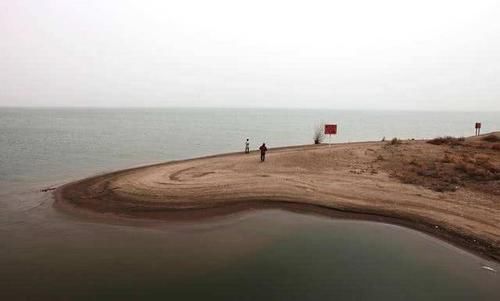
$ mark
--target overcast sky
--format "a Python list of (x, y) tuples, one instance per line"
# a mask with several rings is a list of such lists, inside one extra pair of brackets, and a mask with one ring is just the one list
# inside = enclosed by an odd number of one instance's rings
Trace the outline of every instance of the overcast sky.
[(204, 106), (227, 107), (294, 107), (348, 109), (457, 110), (500, 110), (500, 0), (421, 0), (415, 1), (393, 0), (292, 1), (288, 0), (240, 1), (198, 0), (167, 1), (85, 0), (6, 0), (0, 2), (0, 106)]

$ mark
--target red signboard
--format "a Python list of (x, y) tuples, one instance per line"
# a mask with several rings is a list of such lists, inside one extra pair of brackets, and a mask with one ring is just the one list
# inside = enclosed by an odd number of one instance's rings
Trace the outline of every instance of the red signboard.
[(337, 134), (337, 125), (335, 124), (326, 124), (325, 127), (325, 134), (330, 135), (334, 134), (333, 135)]

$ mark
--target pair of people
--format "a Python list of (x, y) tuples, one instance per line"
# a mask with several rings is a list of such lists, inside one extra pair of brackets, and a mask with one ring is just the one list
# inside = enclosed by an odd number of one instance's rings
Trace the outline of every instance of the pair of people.
[[(265, 157), (267, 150), (267, 148), (264, 142), (259, 148), (259, 149), (261, 153), (261, 162), (263, 162), (265, 161)], [(250, 151), (249, 139), (246, 139), (245, 148), (245, 152), (247, 155)]]

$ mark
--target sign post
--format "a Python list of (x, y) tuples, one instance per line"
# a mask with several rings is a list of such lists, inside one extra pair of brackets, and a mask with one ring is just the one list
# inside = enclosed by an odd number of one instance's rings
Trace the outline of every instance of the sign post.
[(480, 135), (481, 125), (481, 123), (480, 122), (476, 122), (475, 125), (475, 135), (478, 136)]
[(329, 135), (329, 145), (331, 145), (331, 135), (336, 135), (337, 133), (337, 124), (325, 124), (325, 126), (324, 133), (328, 135)]

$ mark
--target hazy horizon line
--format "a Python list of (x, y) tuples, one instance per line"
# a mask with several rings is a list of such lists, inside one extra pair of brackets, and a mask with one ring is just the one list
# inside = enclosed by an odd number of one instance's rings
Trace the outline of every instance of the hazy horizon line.
[(393, 108), (369, 108), (365, 109), (357, 108), (339, 108), (317, 107), (302, 107), (260, 106), (250, 107), (252, 106), (88, 106), (72, 105), (68, 106), (50, 105), (0, 105), (0, 109), (220, 109), (261, 110), (318, 110), (341, 111), (376, 111), (409, 112), (450, 112), (465, 113), (469, 112), (480, 113), (500, 113), (500, 110), (474, 110), (452, 109), (415, 109)]

